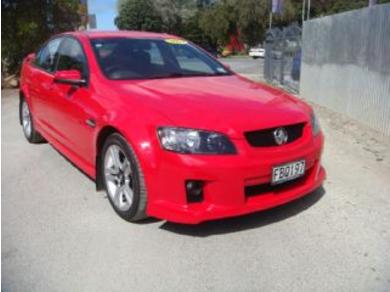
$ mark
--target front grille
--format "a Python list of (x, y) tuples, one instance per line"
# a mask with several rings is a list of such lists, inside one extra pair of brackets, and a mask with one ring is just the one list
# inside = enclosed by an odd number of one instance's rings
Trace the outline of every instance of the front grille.
[[(247, 132), (244, 133), (245, 136), (249, 144), (254, 147), (261, 147), (278, 146), (275, 140), (274, 133), (275, 130), (282, 127), (276, 127), (272, 128)], [(284, 126), (283, 127), (287, 131), (288, 137), (286, 144), (290, 143), (298, 139), (302, 136), (303, 130), (305, 124), (301, 123), (292, 125)]]

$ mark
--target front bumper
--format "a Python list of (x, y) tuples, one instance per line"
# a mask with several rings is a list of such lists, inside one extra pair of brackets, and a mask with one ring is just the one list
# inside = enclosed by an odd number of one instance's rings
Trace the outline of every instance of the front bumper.
[[(241, 215), (271, 208), (299, 198), (311, 192), (319, 187), (325, 178), (325, 171), (320, 161), (323, 145), (323, 136), (321, 134), (314, 138), (306, 139), (298, 143), (293, 143), (279, 147), (261, 148), (255, 149), (249, 146), (245, 140), (234, 141), (239, 151), (238, 155), (215, 156), (197, 155), (181, 155), (164, 151), (160, 153), (160, 161), (156, 170), (147, 177), (148, 199), (147, 214), (151, 216), (179, 223), (196, 224), (204, 221)], [(306, 169), (305, 176), (293, 182), (280, 185), (276, 187), (269, 186), (271, 179), (272, 167), (301, 159), (306, 159)], [(204, 181), (204, 201), (197, 203), (188, 203), (186, 197), (185, 180), (199, 180)], [(255, 193), (258, 185), (259, 191)], [(249, 193), (248, 189), (253, 189)]]

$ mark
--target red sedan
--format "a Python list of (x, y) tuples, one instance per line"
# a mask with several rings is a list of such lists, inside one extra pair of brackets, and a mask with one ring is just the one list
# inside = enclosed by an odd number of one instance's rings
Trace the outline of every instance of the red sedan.
[(310, 193), (321, 185), (326, 174), (320, 162), (324, 139), (317, 120), (310, 106), (281, 90), (253, 82), (236, 74), (202, 49), (179, 37), (165, 34), (138, 32), (73, 32), (55, 36), (45, 43), (37, 52), (26, 57), (23, 63), (20, 91), (20, 121), (27, 140), (32, 143), (48, 142), (96, 182), (97, 190), (104, 189), (114, 210), (124, 219), (134, 221), (150, 216), (183, 223), (195, 224), (203, 221), (240, 215), (262, 210), (286, 203)]

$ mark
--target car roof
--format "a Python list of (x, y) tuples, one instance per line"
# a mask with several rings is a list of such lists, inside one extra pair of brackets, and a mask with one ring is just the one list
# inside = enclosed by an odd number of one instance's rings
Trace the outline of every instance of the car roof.
[(115, 37), (138, 38), (142, 38), (167, 39), (171, 38), (178, 39), (182, 39), (179, 37), (174, 35), (163, 33), (150, 32), (140, 31), (128, 31), (124, 30), (110, 31), (90, 30), (87, 30), (85, 31), (81, 31), (64, 33), (64, 34), (68, 34), (76, 36), (86, 36), (89, 38), (104, 38)]

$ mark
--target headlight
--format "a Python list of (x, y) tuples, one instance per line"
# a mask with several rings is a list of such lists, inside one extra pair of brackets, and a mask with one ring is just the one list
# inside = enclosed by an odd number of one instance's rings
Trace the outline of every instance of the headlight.
[(313, 113), (311, 115), (311, 122), (312, 132), (315, 137), (320, 131), (320, 125), (318, 120), (316, 116), (313, 111)]
[(182, 128), (162, 127), (158, 129), (158, 134), (162, 147), (167, 150), (181, 153), (194, 154), (235, 154), (236, 150), (233, 144), (225, 135), (218, 133), (192, 129)]

